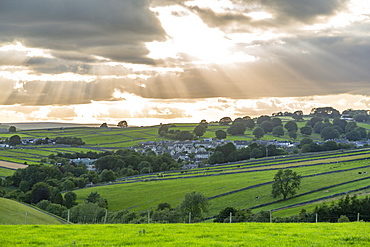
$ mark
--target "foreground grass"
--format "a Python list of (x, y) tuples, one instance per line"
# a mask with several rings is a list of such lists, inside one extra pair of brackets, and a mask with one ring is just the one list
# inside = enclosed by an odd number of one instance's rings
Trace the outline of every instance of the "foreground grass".
[[(22, 224), (47, 224), (52, 225), (61, 224), (61, 222), (54, 218), (50, 216), (31, 207), (29, 207), (18, 202), (3, 198), (0, 198), (0, 225), (7, 224), (13, 225)], [(2, 245), (1, 241), (2, 237), (0, 237), (0, 246), (8, 246), (6, 245)], [(1, 226), (0, 232), (1, 231), (4, 226)], [(27, 211), (27, 216), (25, 215)]]
[(133, 225), (79, 225), (57, 226), (1, 226), (0, 231), (0, 246), (129, 246), (244, 246), (366, 246), (370, 246), (370, 230), (369, 223), (343, 223), (339, 224), (320, 223), (316, 224), (292, 223), (279, 224), (261, 223), (215, 224), (167, 224)]

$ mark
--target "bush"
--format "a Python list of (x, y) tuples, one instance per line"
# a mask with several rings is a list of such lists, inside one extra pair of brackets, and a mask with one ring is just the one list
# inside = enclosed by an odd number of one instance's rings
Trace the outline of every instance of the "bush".
[(343, 215), (341, 215), (338, 219), (338, 223), (341, 223), (350, 222), (349, 218), (347, 216)]

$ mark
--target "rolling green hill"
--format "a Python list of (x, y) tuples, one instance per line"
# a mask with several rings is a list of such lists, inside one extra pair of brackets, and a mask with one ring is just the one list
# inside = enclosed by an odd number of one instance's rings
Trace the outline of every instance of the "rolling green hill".
[(48, 225), (56, 225), (64, 223), (64, 221), (57, 219), (57, 218), (29, 206), (27, 206), (18, 202), (3, 198), (0, 198), (0, 225), (18, 225), (22, 224), (39, 225), (43, 224)]
[[(240, 209), (252, 208), (256, 211), (263, 210), (275, 210), (285, 207), (294, 206), (322, 198), (323, 201), (327, 197), (340, 197), (344, 192), (370, 191), (370, 164), (367, 160), (370, 156), (369, 150), (356, 150), (356, 151), (303, 155), (247, 161), (240, 163), (209, 167), (179, 172), (166, 172), (164, 178), (159, 178), (154, 174), (128, 178), (118, 183), (78, 190), (74, 190), (80, 203), (91, 193), (96, 191), (109, 201), (109, 210), (117, 210), (128, 209), (138, 211), (154, 208), (160, 203), (169, 202), (172, 207), (176, 207), (182, 199), (185, 194), (194, 191), (202, 192), (208, 199), (211, 205), (208, 217), (216, 215), (221, 209), (230, 206)], [(303, 176), (300, 189), (297, 196), (285, 201), (272, 198), (271, 193), (271, 183), (277, 169), (290, 168)]]

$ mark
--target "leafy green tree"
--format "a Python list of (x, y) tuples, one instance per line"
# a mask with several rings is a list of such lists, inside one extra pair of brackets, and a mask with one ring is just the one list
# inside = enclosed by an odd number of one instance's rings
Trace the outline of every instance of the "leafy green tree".
[(357, 123), (352, 121), (350, 122), (348, 122), (346, 126), (345, 131), (347, 133), (352, 131), (357, 127)]
[(323, 118), (319, 117), (312, 117), (307, 123), (306, 125), (310, 125), (313, 129), (315, 125), (317, 122), (322, 122), (323, 120)]
[(293, 131), (297, 131), (298, 129), (297, 123), (294, 121), (289, 121), (285, 124), (284, 128), (285, 126), (285, 130), (286, 128), (288, 132)]
[(194, 221), (200, 221), (203, 217), (203, 213), (208, 212), (209, 204), (209, 203), (206, 197), (200, 192), (199, 192), (194, 191), (189, 193), (185, 194), (183, 201), (181, 202), (179, 206), (180, 210), (186, 214), (186, 216), (190, 213), (193, 220)]
[(288, 196), (293, 196), (296, 194), (296, 190), (299, 189), (300, 184), (301, 180), (301, 176), (299, 175), (295, 172), (289, 169), (285, 169), (287, 170), (280, 170), (276, 173), (274, 177), (274, 181), (272, 185), (272, 196), (275, 198), (283, 195), (283, 199), (286, 200)]
[(271, 123), (273, 127), (282, 126), (282, 120), (279, 118), (276, 117), (271, 119)]
[(101, 128), (108, 128), (108, 126), (106, 122), (105, 122), (101, 124), (100, 127)]
[(350, 141), (357, 141), (361, 140), (361, 136), (360, 135), (357, 131), (353, 130), (346, 134), (346, 139), (348, 139)]
[(225, 131), (221, 130), (218, 130), (214, 133), (216, 134), (216, 138), (219, 139), (225, 139), (227, 137), (227, 133)]
[(204, 125), (202, 124), (200, 124), (194, 128), (193, 132), (196, 136), (201, 137), (199, 136), (203, 136), (206, 131), (206, 129)]
[(345, 132), (346, 124), (347, 126), (347, 121), (343, 119), (337, 118), (336, 117), (333, 121), (333, 125), (336, 126), (340, 127), (342, 129), (341, 133), (344, 133)]
[(230, 216), (231, 213), (233, 217), (234, 216), (235, 216), (237, 212), (237, 210), (235, 208), (231, 207), (226, 207), (226, 208), (220, 211), (218, 215), (217, 215), (213, 221), (215, 222), (222, 223), (228, 220), (229, 220)]
[(14, 126), (10, 126), (9, 129), (10, 134), (11, 133), (15, 133), (16, 131), (16, 127)]
[(335, 139), (339, 138), (340, 134), (335, 128), (331, 127), (327, 127), (323, 128), (323, 129), (320, 134), (323, 139), (326, 140), (331, 139)]
[[(25, 193), (30, 190), (30, 186), (28, 182), (26, 181), (21, 181), (19, 185), (19, 189)], [(0, 185), (1, 187), (1, 183)]]
[(158, 203), (157, 210), (160, 210), (171, 209), (171, 205), (168, 203), (160, 203), (159, 205)]
[(100, 175), (100, 180), (101, 182), (105, 182), (114, 181), (116, 179), (113, 171), (111, 170), (104, 169)]
[(75, 202), (77, 198), (77, 196), (74, 192), (70, 191), (68, 192), (64, 195), (65, 202), (65, 206), (69, 209), (76, 205), (77, 203)]
[(251, 130), (254, 129), (255, 125), (255, 123), (253, 119), (247, 119), (245, 122), (246, 127)]
[(334, 141), (327, 141), (322, 144), (322, 148), (326, 151), (337, 150), (338, 148), (338, 146), (336, 142)]
[(300, 128), (300, 131), (302, 135), (309, 136), (312, 134), (312, 127), (310, 126), (304, 126)]
[(277, 126), (275, 127), (274, 128), (272, 133), (274, 136), (278, 136), (279, 137), (284, 135), (284, 130), (282, 126)]
[(299, 110), (297, 111), (296, 111), (292, 114), (292, 118), (296, 121), (302, 121), (303, 119), (303, 111)]
[(14, 135), (9, 138), (9, 142), (8, 142), (10, 146), (15, 146), (21, 144), (21, 139), (19, 135)]
[(263, 115), (257, 118), (257, 124), (261, 124), (262, 122), (269, 121), (270, 123), (271, 119), (270, 116), (264, 115)]
[(160, 136), (164, 136), (169, 130), (169, 126), (166, 124), (162, 124), (164, 125), (161, 125), (158, 131), (158, 133)]
[(256, 127), (258, 128), (254, 129), (253, 134), (257, 139), (259, 139), (263, 137), (265, 133), (263, 129), (260, 127)]
[(74, 183), (70, 180), (68, 179), (69, 180), (65, 180), (62, 184), (63, 191), (64, 190), (68, 191), (74, 189), (76, 187)]
[(324, 123), (322, 122), (317, 122), (314, 127), (313, 130), (314, 132), (320, 134), (323, 128)]
[(35, 204), (43, 200), (49, 200), (50, 196), (50, 187), (47, 183), (43, 182), (39, 182), (35, 184), (34, 184), (31, 191), (31, 203), (33, 203)]
[(222, 152), (218, 151), (216, 151), (210, 156), (209, 161), (209, 163), (212, 164), (220, 164), (226, 162), (226, 160), (225, 156)]
[(50, 200), (53, 203), (57, 204), (64, 205), (63, 197), (62, 196), (59, 189), (58, 188), (54, 188), (51, 193)]
[(272, 126), (271, 121), (265, 121), (260, 124), (259, 125), (264, 131), (266, 133), (271, 133), (273, 130), (273, 124)]
[(288, 134), (290, 138), (295, 139), (297, 138), (297, 132), (293, 130), (291, 131), (289, 131)]
[(361, 127), (357, 127), (353, 130), (359, 133), (362, 140), (363, 139), (367, 137), (367, 133), (365, 128)]
[(233, 135), (240, 135), (244, 134), (245, 130), (246, 130), (246, 126), (245, 126), (244, 122), (234, 122), (229, 128), (227, 131), (228, 134)]
[(313, 141), (311, 138), (305, 137), (300, 141), (299, 147), (300, 146), (301, 147), (306, 144), (310, 144), (314, 142)]
[(118, 155), (107, 155), (100, 158), (96, 161), (95, 162), (95, 166), (98, 172), (105, 170), (105, 169), (110, 170), (117, 171), (125, 167), (126, 162), (124, 161), (122, 156)]
[(368, 118), (368, 115), (362, 114), (358, 114), (354, 116), (353, 119), (357, 122), (366, 122)]

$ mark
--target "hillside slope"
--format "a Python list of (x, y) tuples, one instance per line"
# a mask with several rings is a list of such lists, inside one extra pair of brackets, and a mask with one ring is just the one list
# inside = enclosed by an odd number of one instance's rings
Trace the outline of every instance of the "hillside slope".
[(56, 225), (63, 223), (57, 218), (47, 214), (29, 206), (27, 206), (18, 202), (3, 198), (0, 198), (0, 225), (17, 225), (21, 224), (48, 225)]

